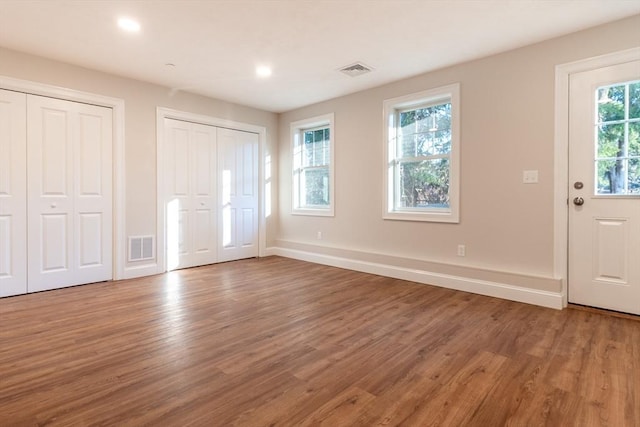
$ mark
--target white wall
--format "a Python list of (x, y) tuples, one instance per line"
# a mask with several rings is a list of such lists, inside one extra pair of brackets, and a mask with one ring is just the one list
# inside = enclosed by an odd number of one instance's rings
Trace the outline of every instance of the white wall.
[[(0, 76), (46, 84), (116, 98), (123, 99), (125, 104), (125, 152), (126, 174), (125, 186), (126, 198), (126, 236), (137, 235), (156, 235), (156, 107), (164, 107), (187, 112), (261, 126), (267, 128), (267, 140), (265, 146), (265, 155), (271, 154), (277, 164), (277, 115), (272, 113), (179, 91), (175, 92), (169, 88), (86, 69), (6, 49), (0, 48)], [(271, 244), (275, 239), (277, 204), (273, 201), (274, 213), (267, 220), (267, 245)], [(135, 263), (126, 266), (134, 267)]]
[[(560, 293), (562, 281), (554, 277), (553, 215), (554, 177), (554, 83), (556, 65), (630, 48), (640, 45), (640, 14), (630, 18), (520, 49), (439, 70), (369, 90), (281, 114), (279, 118), (280, 182), (279, 191), (280, 209), (278, 237), (273, 252), (349, 265), (343, 260), (356, 260), (355, 265), (371, 270), (367, 263), (419, 270), (444, 275), (505, 284), (543, 292)], [(382, 220), (383, 192), (383, 100), (448, 84), (461, 83), (461, 220), (459, 224), (425, 223)], [(334, 219), (291, 215), (291, 156), (289, 128), (291, 122), (327, 113), (335, 113), (336, 202)], [(534, 185), (522, 183), (522, 170), (539, 170), (539, 183)], [(466, 244), (466, 257), (457, 257), (457, 244)], [(322, 231), (323, 240), (316, 240), (317, 231)]]
[[(440, 70), (279, 115), (142, 82), (107, 74), (0, 48), (0, 75), (73, 89), (125, 100), (126, 214), (126, 235), (155, 235), (156, 199), (156, 106), (267, 127), (266, 155), (271, 155), (274, 170), (273, 183), (272, 213), (267, 219), (266, 238), (272, 253), (303, 254), (337, 264), (336, 259), (353, 261), (358, 265), (393, 266), (410, 278), (413, 271), (429, 272), (445, 286), (450, 278), (467, 278), (474, 282), (499, 283), (552, 294), (560, 292), (561, 280), (553, 277), (553, 204), (554, 70), (556, 65), (640, 45), (640, 15), (524, 48)], [(448, 84), (461, 82), (461, 141), (461, 224), (420, 223), (382, 220), (383, 172), (382, 102), (386, 99)], [(336, 159), (336, 216), (329, 218), (291, 215), (291, 161), (289, 126), (291, 122), (331, 112), (335, 113)], [(539, 169), (540, 184), (522, 185), (521, 176), (524, 169)], [(458, 243), (467, 245), (467, 257), (455, 256)], [(316, 231), (323, 231), (323, 241), (316, 240)]]

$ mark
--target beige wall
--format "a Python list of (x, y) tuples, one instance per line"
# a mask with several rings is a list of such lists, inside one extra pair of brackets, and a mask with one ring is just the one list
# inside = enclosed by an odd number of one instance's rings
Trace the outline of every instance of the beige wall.
[[(0, 75), (78, 90), (125, 100), (126, 214), (126, 235), (156, 234), (156, 156), (156, 107), (163, 107), (267, 127), (266, 154), (271, 154), (274, 168), (272, 214), (267, 220), (267, 246), (287, 248), (503, 283), (510, 283), (528, 288), (558, 291), (561, 283), (553, 278), (553, 195), (554, 69), (556, 65), (640, 45), (640, 15), (624, 20), (525, 48), (451, 67), (278, 115), (218, 100), (181, 92), (174, 93), (168, 88), (107, 74), (0, 48)], [(461, 165), (461, 224), (420, 223), (382, 220), (383, 169), (382, 102), (386, 99), (455, 82), (461, 82)], [(289, 122), (335, 112), (336, 160), (336, 216), (331, 218), (291, 216), (291, 187)], [(524, 169), (539, 169), (540, 184), (522, 185), (521, 176)], [(458, 243), (467, 245), (467, 257), (455, 256)], [(316, 240), (316, 231), (323, 231), (323, 241)]]
[[(183, 92), (173, 92), (168, 88), (107, 74), (0, 48), (0, 76), (36, 82), (121, 99), (125, 101), (126, 223), (126, 236), (135, 235), (156, 235), (156, 107), (165, 107), (197, 114), (267, 127), (266, 155), (276, 153), (277, 137), (277, 115), (272, 113)], [(273, 214), (267, 221), (267, 242), (273, 242), (277, 225)], [(277, 215), (277, 205), (273, 202), (275, 212)]]
[[(429, 73), (376, 88), (281, 114), (279, 118), (280, 182), (279, 191), (280, 213), (277, 246), (323, 254), (514, 284), (519, 286), (559, 292), (561, 281), (553, 280), (554, 112), (554, 82), (556, 65), (630, 48), (640, 46), (640, 14), (631, 18), (553, 40)], [(459, 224), (425, 223), (383, 220), (383, 160), (382, 108), (383, 100), (455, 82), (461, 83), (461, 220)], [(291, 215), (291, 155), (289, 129), (291, 122), (331, 112), (335, 113), (335, 217), (329, 218)], [(522, 184), (522, 170), (539, 170), (539, 184)], [(457, 244), (466, 244), (467, 257), (457, 257)], [(322, 231), (323, 241), (316, 240), (316, 231)]]

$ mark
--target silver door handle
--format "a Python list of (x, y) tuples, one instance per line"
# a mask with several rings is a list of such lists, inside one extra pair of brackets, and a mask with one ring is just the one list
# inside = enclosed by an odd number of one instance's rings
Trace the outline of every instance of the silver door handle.
[(574, 205), (578, 206), (582, 206), (584, 203), (584, 199), (581, 197), (575, 197), (573, 200)]

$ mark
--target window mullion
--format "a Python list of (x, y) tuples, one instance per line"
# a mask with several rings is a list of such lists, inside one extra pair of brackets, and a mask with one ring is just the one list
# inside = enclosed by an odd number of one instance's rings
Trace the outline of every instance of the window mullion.
[(450, 158), (450, 154), (438, 154), (436, 155), (423, 156), (409, 157), (401, 157), (395, 160), (398, 162), (400, 163), (416, 162), (441, 159), (446, 159)]
[(624, 194), (629, 194), (629, 168), (630, 164), (629, 159), (629, 128), (630, 106), (630, 101), (629, 97), (630, 93), (630, 88), (629, 84), (625, 84), (625, 99), (624, 112), (625, 116), (624, 133), (624, 139), (623, 156), (625, 157), (623, 169), (623, 188)]

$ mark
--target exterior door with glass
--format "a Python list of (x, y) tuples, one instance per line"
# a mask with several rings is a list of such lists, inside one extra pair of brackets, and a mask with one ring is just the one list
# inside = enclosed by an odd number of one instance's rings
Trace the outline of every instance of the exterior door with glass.
[(630, 313), (640, 314), (640, 60), (573, 74), (570, 78), (569, 115), (569, 252), (568, 296), (569, 302)]

